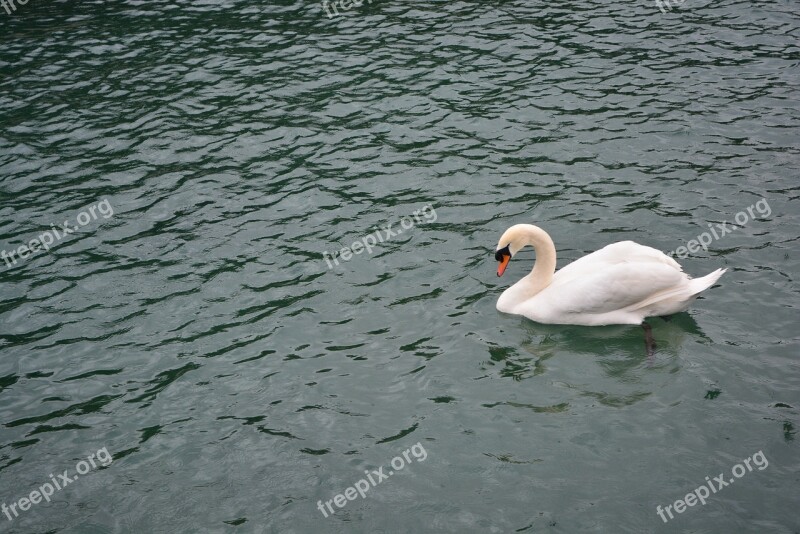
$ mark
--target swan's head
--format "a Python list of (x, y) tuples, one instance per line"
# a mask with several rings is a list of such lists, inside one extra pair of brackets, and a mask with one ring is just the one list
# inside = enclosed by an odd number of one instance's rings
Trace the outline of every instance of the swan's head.
[(499, 240), (495, 254), (495, 258), (499, 263), (497, 273), (498, 277), (503, 275), (510, 260), (518, 251), (528, 244), (526, 230), (533, 225), (518, 224), (507, 229), (503, 234)]

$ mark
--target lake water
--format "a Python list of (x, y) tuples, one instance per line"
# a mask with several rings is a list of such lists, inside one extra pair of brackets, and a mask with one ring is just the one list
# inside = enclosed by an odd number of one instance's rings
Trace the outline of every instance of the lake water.
[[(351, 7), (291, 1), (17, 2), (11, 15), (0, 9), (0, 248), (6, 254), (0, 267), (0, 499), (2, 532), (23, 533), (613, 532), (800, 532), (798, 311), (800, 12), (795, 1), (686, 0), (662, 9), (652, 0), (549, 2), (374, 1)], [(500, 292), (529, 271), (535, 256), (529, 248), (513, 259), (504, 278), (497, 278), (493, 250), (508, 225), (533, 222), (549, 232), (558, 248), (559, 267), (610, 242), (630, 239), (665, 251), (692, 246), (681, 263), (695, 277), (725, 266), (728, 272), (683, 315), (651, 319), (657, 352), (648, 359), (641, 327), (544, 326), (494, 310)], [(727, 230), (704, 249), (688, 243), (718, 224)]]

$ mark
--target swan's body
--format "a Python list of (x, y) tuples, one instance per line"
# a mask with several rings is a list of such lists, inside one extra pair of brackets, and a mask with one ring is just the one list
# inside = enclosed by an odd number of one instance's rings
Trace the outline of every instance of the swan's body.
[(555, 273), (556, 251), (551, 239), (545, 231), (533, 225), (519, 224), (508, 229), (499, 240), (496, 258), (501, 262), (498, 275), (502, 275), (510, 258), (526, 245), (535, 246), (536, 262), (531, 273), (503, 292), (497, 302), (497, 309), (502, 312), (521, 315), (539, 323), (587, 325), (641, 324), (646, 317), (668, 315), (686, 310), (699, 293), (712, 286), (726, 270), (721, 268), (699, 279), (690, 278), (676, 261), (658, 250), (629, 241), (617, 242), (578, 259)]

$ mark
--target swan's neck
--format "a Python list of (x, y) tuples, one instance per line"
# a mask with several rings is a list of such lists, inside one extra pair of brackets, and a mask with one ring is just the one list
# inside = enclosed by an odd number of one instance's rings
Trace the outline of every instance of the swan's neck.
[(534, 266), (530, 274), (526, 277), (527, 283), (526, 293), (530, 296), (534, 295), (551, 284), (554, 275), (556, 266), (556, 250), (553, 242), (549, 235), (543, 230), (534, 226), (530, 226), (526, 231), (525, 237), (528, 244), (534, 247), (536, 258)]

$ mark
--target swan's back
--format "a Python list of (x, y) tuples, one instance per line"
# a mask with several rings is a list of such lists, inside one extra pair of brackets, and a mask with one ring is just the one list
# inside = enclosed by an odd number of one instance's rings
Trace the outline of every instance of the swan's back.
[(576, 278), (585, 276), (596, 272), (600, 269), (619, 264), (626, 263), (662, 264), (672, 268), (679, 272), (683, 272), (682, 267), (676, 261), (659, 250), (627, 240), (610, 244), (599, 250), (582, 257), (564, 267), (555, 273), (552, 285), (559, 285), (570, 281)]
[(518, 308), (520, 313), (540, 322), (596, 325), (601, 324), (639, 324), (646, 316), (671, 314), (686, 310), (699, 292), (711, 286), (724, 271), (720, 270), (701, 279), (693, 280), (685, 273), (677, 262), (660, 251), (631, 241), (625, 241), (611, 244), (568, 265), (556, 272), (550, 285)]

